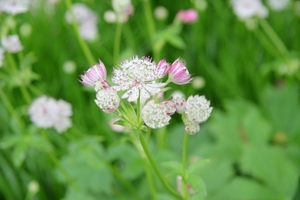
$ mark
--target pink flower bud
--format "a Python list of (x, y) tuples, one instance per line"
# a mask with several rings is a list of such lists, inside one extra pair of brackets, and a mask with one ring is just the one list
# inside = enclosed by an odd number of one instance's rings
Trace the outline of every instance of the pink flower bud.
[(198, 14), (196, 10), (192, 9), (187, 9), (189, 10), (181, 10), (177, 13), (177, 17), (181, 22), (186, 23), (194, 23), (198, 18)]
[(162, 76), (166, 75), (168, 73), (170, 66), (170, 64), (166, 62), (166, 60), (164, 59), (162, 60), (160, 60), (157, 66), (157, 68), (161, 73)]
[(107, 74), (106, 69), (104, 64), (100, 61), (99, 64), (97, 64), (91, 67), (82, 75), (80, 75), (81, 80), (79, 81), (84, 85), (90, 87), (94, 87), (97, 81), (98, 82), (102, 83), (102, 84), (104, 88), (108, 86), (107, 82), (105, 81), (107, 76)]
[(192, 80), (191, 75), (188, 71), (186, 67), (184, 62), (180, 62), (178, 58), (177, 60), (173, 62), (173, 63), (169, 69), (169, 79), (170, 81), (175, 83), (179, 85), (187, 84), (188, 83)]

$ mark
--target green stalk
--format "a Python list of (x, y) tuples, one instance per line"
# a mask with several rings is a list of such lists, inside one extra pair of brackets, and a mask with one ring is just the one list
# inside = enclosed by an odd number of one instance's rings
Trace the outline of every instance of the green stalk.
[(146, 18), (146, 23), (148, 27), (148, 29), (150, 36), (153, 53), (153, 57), (156, 61), (158, 60), (160, 56), (159, 55), (159, 51), (160, 50), (156, 49), (155, 44), (152, 40), (156, 33), (156, 30), (151, 7), (150, 0), (144, 0), (144, 7)]
[(72, 1), (70, 0), (65, 0), (65, 2), (67, 9), (70, 13), (72, 17), (72, 24), (76, 37), (83, 52), (86, 58), (90, 65), (97, 63), (93, 56), (88, 46), (84, 40), (82, 38), (79, 32), (78, 28), (78, 24), (76, 20), (75, 19), (74, 13), (72, 11), (72, 7), (71, 9), (72, 3)]
[(16, 121), (20, 129), (24, 129), (25, 126), (24, 125), (19, 117), (10, 101), (4, 92), (3, 91), (1, 86), (0, 88), (0, 96), (4, 103), (4, 104), (8, 110), (14, 118)]
[(259, 21), (262, 28), (266, 34), (267, 35), (268, 35), (270, 39), (274, 44), (281, 54), (285, 57), (288, 53), (288, 51), (281, 39), (280, 39), (276, 33), (266, 20), (263, 19), (259, 20)]
[(119, 61), (120, 44), (121, 40), (122, 27), (122, 23), (121, 22), (117, 22), (116, 31), (114, 43), (114, 55), (113, 57), (114, 61), (114, 65), (117, 65)]
[(187, 157), (186, 159), (187, 155), (187, 150), (188, 136), (190, 136), (186, 133), (184, 133), (183, 145), (182, 156), (182, 187), (183, 195), (184, 199), (188, 199), (188, 195), (187, 180), (186, 167)]
[(142, 134), (140, 134), (140, 142), (147, 157), (150, 163), (157, 175), (160, 180), (164, 186), (170, 193), (171, 194), (175, 197), (180, 199), (182, 198), (181, 195), (171, 188), (161, 174), (154, 160), (151, 155), (150, 151), (148, 150), (147, 145), (144, 139)]
[(152, 198), (150, 199), (157, 200), (156, 193), (156, 191), (154, 183), (151, 172), (150, 168), (148, 167), (148, 163), (146, 159), (144, 158), (143, 157), (144, 167), (146, 172), (146, 176), (147, 178), (148, 184), (150, 188)]

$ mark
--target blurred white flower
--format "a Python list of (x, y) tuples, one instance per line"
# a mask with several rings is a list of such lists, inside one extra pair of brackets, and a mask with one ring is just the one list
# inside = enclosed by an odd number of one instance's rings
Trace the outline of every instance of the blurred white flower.
[(70, 61), (66, 61), (63, 65), (63, 69), (65, 73), (70, 74), (75, 72), (76, 68), (76, 63), (74, 61), (68, 60)]
[(19, 39), (19, 36), (15, 34), (16, 35), (12, 35), (4, 36), (1, 38), (2, 47), (7, 51), (11, 53), (16, 53), (22, 50), (23, 50), (23, 45), (22, 47), (21, 43)]
[(106, 12), (105, 10), (104, 16), (104, 20), (108, 23), (116, 23), (117, 19), (117, 16), (115, 12), (111, 10), (107, 10)]
[(4, 66), (3, 65), (4, 55), (4, 49), (0, 47), (0, 67)]
[(45, 96), (41, 96), (33, 101), (28, 110), (29, 115), (32, 122), (39, 127), (44, 128), (48, 128), (53, 127), (60, 133), (71, 127), (72, 124), (70, 119), (69, 118), (72, 114), (72, 112), (71, 105), (63, 100), (59, 100), (57, 101), (54, 99), (50, 97)]
[(32, 31), (32, 25), (31, 27), (30, 23), (23, 23), (20, 27), (20, 33), (22, 36), (26, 36), (25, 37), (30, 35)]
[(164, 7), (163, 6), (159, 6), (155, 8), (154, 13), (155, 18), (159, 20), (163, 20), (167, 18), (168, 14), (168, 10)]
[(98, 27), (97, 29), (98, 18), (97, 14), (88, 8), (85, 4), (81, 3), (74, 3), (72, 6), (72, 11), (73, 15), (72, 14), (68, 11), (66, 12), (65, 17), (65, 18), (68, 23), (72, 23), (73, 22), (73, 16), (74, 16), (75, 19), (78, 23), (79, 27), (79, 31), (83, 39), (87, 40), (91, 40), (95, 39), (98, 34)]
[(132, 4), (131, 5), (131, 0), (112, 0), (112, 4), (113, 10), (114, 10), (117, 17), (117, 21), (121, 23), (124, 23), (128, 21), (130, 15), (131, 16), (133, 14), (134, 10), (134, 8)]
[(242, 20), (246, 20), (250, 18), (255, 16), (262, 17), (266, 17), (266, 13), (268, 13), (264, 10), (266, 10), (265, 6), (262, 4), (260, 0), (232, 0), (233, 8), (235, 14)]
[(268, 4), (273, 10), (278, 11), (282, 10), (289, 4), (290, 0), (268, 0), (268, 2), (267, 0)]
[(38, 182), (35, 180), (33, 180), (29, 182), (28, 185), (28, 189), (30, 193), (35, 194), (38, 192), (40, 187)]
[(0, 13), (1, 11), (14, 15), (21, 13), (27, 12), (29, 8), (29, 0), (0, 0)]

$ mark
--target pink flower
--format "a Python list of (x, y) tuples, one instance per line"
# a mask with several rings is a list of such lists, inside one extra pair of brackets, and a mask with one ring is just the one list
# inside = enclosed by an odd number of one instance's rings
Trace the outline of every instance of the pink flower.
[(173, 82), (179, 85), (187, 84), (188, 83), (192, 80), (191, 75), (188, 71), (186, 67), (185, 66), (185, 62), (182, 62), (178, 59), (173, 62), (168, 71), (169, 75), (169, 81)]
[(81, 80), (79, 81), (84, 85), (89, 87), (93, 87), (97, 86), (98, 89), (96, 90), (109, 87), (108, 83), (106, 81), (107, 74), (106, 69), (104, 64), (100, 61), (99, 64), (97, 64), (91, 67), (82, 75), (80, 75)]
[(170, 66), (170, 64), (166, 62), (166, 60), (164, 59), (162, 60), (160, 60), (157, 66), (158, 70), (161, 71), (161, 72), (163, 76), (167, 74), (169, 70)]
[(186, 23), (194, 23), (198, 18), (198, 14), (196, 10), (192, 9), (187, 9), (189, 10), (181, 10), (177, 13), (177, 17), (181, 22)]

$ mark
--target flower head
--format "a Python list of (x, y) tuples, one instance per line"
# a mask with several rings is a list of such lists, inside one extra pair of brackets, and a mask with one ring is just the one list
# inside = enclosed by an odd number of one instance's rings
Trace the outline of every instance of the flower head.
[(21, 13), (27, 12), (29, 8), (29, 1), (27, 0), (1, 0), (0, 3), (0, 12), (3, 11), (10, 14), (15, 15)]
[(90, 87), (95, 87), (96, 91), (101, 89), (109, 87), (108, 83), (106, 81), (107, 73), (105, 65), (100, 61), (99, 60), (99, 64), (97, 64), (89, 68), (84, 74), (80, 76), (81, 80), (80, 82), (84, 85)]
[(168, 10), (164, 7), (163, 6), (159, 6), (155, 8), (154, 13), (155, 18), (159, 20), (163, 20), (167, 18), (168, 14)]
[(120, 102), (120, 99), (116, 91), (111, 87), (108, 88), (99, 90), (100, 91), (97, 91), (95, 102), (102, 111), (108, 113), (114, 112), (119, 106)]
[(114, 69), (114, 74), (111, 80), (118, 86), (113, 86), (117, 91), (121, 91), (128, 90), (123, 94), (122, 98), (128, 98), (129, 103), (137, 100), (139, 96), (143, 96), (143, 98), (147, 99), (151, 96), (160, 92), (162, 87), (166, 84), (155, 82), (159, 79), (163, 77), (163, 72), (157, 68), (157, 65), (148, 58), (142, 57), (144, 58), (138, 58), (137, 56), (132, 59), (123, 61), (118, 69)]
[(250, 18), (255, 16), (262, 17), (266, 17), (267, 13), (267, 11), (265, 7), (263, 5), (260, 0), (232, 0), (234, 13), (241, 19), (244, 20), (246, 20)]
[(5, 50), (11, 53), (16, 53), (22, 50), (23, 50), (23, 46), (22, 46), (18, 35), (14, 34), (14, 35), (3, 36), (1, 40), (2, 45)]
[(182, 114), (185, 112), (186, 101), (184, 97), (185, 96), (176, 95), (171, 97), (171, 101), (174, 103), (175, 107), (177, 113)]
[(273, 10), (278, 11), (282, 10), (289, 4), (290, 0), (269, 0), (267, 1), (269, 5)]
[(199, 123), (189, 122), (185, 124), (185, 130), (188, 134), (193, 135), (194, 135), (200, 131), (200, 127)]
[(168, 111), (167, 107), (162, 104), (157, 104), (153, 101), (155, 100), (151, 100), (142, 108), (141, 115), (142, 113), (142, 118), (147, 126), (154, 129), (160, 128), (165, 126), (168, 125), (171, 118), (169, 114), (168, 115)]
[(45, 96), (41, 96), (33, 101), (28, 111), (31, 121), (39, 127), (44, 128), (48, 128), (53, 127), (60, 133), (71, 127), (72, 123), (69, 117), (72, 115), (72, 111), (71, 106), (70, 104), (62, 100), (58, 100), (58, 101), (52, 98)]
[(187, 99), (185, 113), (189, 121), (195, 123), (200, 123), (206, 121), (210, 115), (211, 112), (213, 108), (211, 106), (210, 108), (210, 103), (204, 96), (194, 95), (196, 96), (191, 96)]
[(169, 63), (167, 63), (165, 59), (163, 59), (159, 61), (157, 67), (160, 72), (161, 70), (161, 72), (163, 76), (167, 74), (169, 70), (170, 66), (171, 67)]
[(193, 22), (197, 21), (198, 17), (198, 12), (196, 10), (192, 9), (187, 9), (189, 10), (181, 10), (177, 13), (177, 17), (181, 22), (186, 23), (195, 23)]
[(169, 79), (170, 81), (175, 83), (176, 84), (181, 85), (189, 83), (192, 80), (191, 75), (188, 71), (186, 67), (184, 62), (179, 61), (179, 59), (178, 59), (173, 62), (168, 71), (169, 75)]

